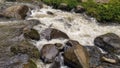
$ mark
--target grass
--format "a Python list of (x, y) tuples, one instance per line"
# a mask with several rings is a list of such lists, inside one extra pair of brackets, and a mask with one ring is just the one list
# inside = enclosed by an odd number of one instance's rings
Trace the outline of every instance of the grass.
[(95, 17), (98, 21), (103, 22), (120, 22), (120, 0), (110, 0), (110, 2), (105, 4), (97, 3), (93, 2), (93, 0), (89, 0), (86, 2), (82, 2), (82, 3), (78, 1), (80, 0), (43, 0), (43, 2), (49, 5), (51, 5), (55, 7), (53, 8), (58, 8), (58, 7), (61, 3), (65, 3), (69, 6), (68, 7), (70, 10), (74, 8), (78, 5), (80, 4), (81, 5), (86, 9), (86, 14), (90, 16)]
[(120, 22), (120, 0), (113, 0), (115, 1), (111, 0), (108, 4), (99, 4), (92, 1), (89, 1), (85, 3), (82, 3), (82, 4), (85, 8), (86, 9), (86, 13), (91, 16), (96, 18), (97, 20), (102, 22), (106, 22), (110, 21), (111, 23), (111, 21)]

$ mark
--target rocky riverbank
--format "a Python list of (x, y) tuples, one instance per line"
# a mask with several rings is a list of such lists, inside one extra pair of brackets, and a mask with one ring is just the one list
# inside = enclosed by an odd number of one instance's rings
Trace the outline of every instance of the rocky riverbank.
[(4, 3), (6, 4), (1, 4), (0, 9), (1, 13), (0, 14), (0, 68), (120, 68), (120, 29), (119, 24), (115, 24), (113, 23), (112, 25), (108, 24), (104, 24), (102, 25), (97, 23), (95, 19), (87, 17), (85, 14), (81, 14), (63, 11), (54, 9), (46, 5), (42, 4), (36, 4), (28, 3), (8, 2)]

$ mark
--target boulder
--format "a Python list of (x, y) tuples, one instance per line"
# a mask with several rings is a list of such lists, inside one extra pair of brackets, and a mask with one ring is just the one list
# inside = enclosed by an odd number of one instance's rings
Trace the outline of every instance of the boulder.
[(102, 63), (101, 60), (101, 56), (103, 55), (99, 49), (98, 47), (94, 46), (85, 46), (85, 47), (87, 50), (89, 54), (90, 60), (90, 68), (94, 68), (101, 64)]
[(46, 29), (41, 32), (41, 37), (47, 39), (48, 40), (61, 38), (60, 39), (62, 38), (63, 39), (69, 39), (68, 35), (61, 31), (53, 28), (48, 28)]
[(120, 63), (120, 59), (115, 55), (111, 54), (104, 54), (101, 58), (102, 63), (103, 62), (106, 62), (111, 64), (120, 64), (119, 61)]
[(29, 41), (24, 40), (22, 41), (17, 45), (15, 45), (10, 48), (11, 52), (13, 52), (15, 55), (20, 54), (27, 54), (29, 57), (37, 59), (41, 56), (40, 55), (39, 50), (33, 45), (28, 42)]
[(113, 33), (106, 33), (108, 34), (101, 35), (95, 38), (94, 43), (95, 45), (101, 48), (105, 51), (109, 53), (111, 53), (120, 54), (120, 37), (117, 35)]
[(68, 10), (68, 5), (65, 3), (61, 3), (58, 7), (58, 9), (64, 10)]
[(6, 1), (4, 0), (0, 0), (0, 4), (4, 3)]
[[(8, 60), (8, 62), (6, 66), (4, 67), (1, 68), (37, 68), (37, 66), (34, 61), (30, 58), (29, 59), (28, 55), (24, 54), (20, 54), (18, 55), (13, 56), (9, 59), (11, 60)], [(24, 58), (24, 59), (23, 60), (23, 58)]]
[(85, 8), (83, 6), (79, 5), (77, 5), (75, 9), (76, 14), (77, 13), (81, 13), (85, 12)]
[(27, 17), (27, 12), (29, 11), (29, 7), (25, 5), (13, 5), (15, 6), (11, 6), (7, 8), (3, 11), (3, 15), (6, 17), (11, 18), (21, 19), (25, 19), (26, 15)]
[(47, 11), (47, 14), (52, 15), (54, 15), (54, 13), (50, 11)]
[(59, 52), (55, 45), (53, 44), (45, 44), (42, 48), (40, 52), (41, 56), (40, 56), (44, 63), (49, 63), (54, 62), (55, 58), (58, 54)]
[(65, 64), (72, 68), (90, 68), (89, 65), (89, 56), (87, 50), (80, 44), (76, 41), (70, 40), (66, 43), (66, 47), (64, 53), (64, 58)]
[(40, 40), (40, 36), (38, 32), (36, 32), (38, 31), (30, 27), (25, 27), (23, 30), (24, 37), (27, 39), (29, 39), (36, 40), (36, 41)]
[(29, 61), (25, 64), (23, 64), (23, 68), (37, 68), (37, 66), (34, 61), (30, 59), (31, 60), (27, 60)]
[(120, 65), (118, 65), (107, 63), (102, 63), (102, 64), (96, 67), (97, 68), (120, 68)]

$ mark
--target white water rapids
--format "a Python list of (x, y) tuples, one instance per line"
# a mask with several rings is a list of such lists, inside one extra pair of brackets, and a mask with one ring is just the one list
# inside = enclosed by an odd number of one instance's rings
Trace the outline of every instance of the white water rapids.
[[(81, 44), (85, 46), (87, 45), (92, 46), (94, 46), (94, 43), (93, 42), (95, 38), (96, 37), (103, 34), (107, 33), (112, 32), (120, 36), (120, 25), (113, 24), (111, 25), (102, 25), (98, 24), (94, 18), (91, 18), (86, 16), (82, 14), (79, 14), (67, 12), (59, 10), (53, 9), (50, 7), (47, 6), (41, 9), (32, 10), (31, 13), (30, 18), (29, 16), (28, 20), (31, 19), (36, 19), (40, 21), (41, 23), (41, 24), (34, 27), (36, 29), (40, 32), (39, 33), (46, 28), (51, 27), (49, 28), (54, 28), (62, 31), (66, 33), (70, 38), (70, 39), (75, 40), (76, 40)], [(63, 43), (67, 40), (52, 39), (54, 40), (49, 41), (42, 39), (44, 40), (41, 40), (35, 43), (35, 44), (40, 50), (42, 47), (42, 45), (49, 43), (56, 43), (60, 42)], [(53, 13), (55, 14), (53, 15), (47, 14), (48, 10), (49, 11)], [(49, 68), (47, 67), (50, 65), (46, 65), (46, 67), (44, 65), (42, 68)], [(38, 62), (38, 67), (40, 68), (42, 67), (41, 66), (40, 67)], [(42, 64), (41, 62), (40, 66), (41, 64)], [(64, 66), (63, 68), (65, 68)]]

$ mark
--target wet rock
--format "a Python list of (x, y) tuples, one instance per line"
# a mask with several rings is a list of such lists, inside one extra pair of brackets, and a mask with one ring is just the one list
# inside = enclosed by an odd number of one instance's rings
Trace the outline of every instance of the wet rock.
[(120, 65), (116, 65), (108, 63), (102, 63), (102, 64), (96, 67), (97, 68), (120, 68)]
[(47, 14), (52, 15), (53, 15), (55, 14), (50, 11), (47, 11)]
[(77, 13), (81, 13), (85, 12), (85, 8), (83, 6), (79, 5), (77, 7), (76, 5), (75, 12)]
[(4, 3), (6, 1), (4, 0), (0, 0), (0, 4)]
[(59, 30), (52, 28), (48, 28), (44, 30), (43, 30), (41, 34), (41, 37), (47, 39), (48, 40), (61, 38), (60, 39), (62, 38), (63, 39), (69, 39), (69, 37), (67, 36), (68, 35), (63, 32)]
[(68, 5), (65, 3), (61, 3), (58, 7), (58, 9), (64, 10), (68, 10)]
[(29, 23), (26, 23), (32, 25), (30, 26), (34, 26), (42, 23), (38, 20), (36, 19), (31, 19), (26, 21)]
[(30, 59), (29, 61), (28, 59), (28, 63), (24, 64), (23, 67), (24, 68), (37, 68), (37, 66), (34, 61)]
[(113, 64), (119, 64), (120, 60), (119, 59), (116, 55), (110, 54), (105, 54), (101, 57), (101, 61)]
[(28, 15), (26, 15), (29, 9), (29, 7), (25, 5), (13, 5), (15, 6), (11, 6), (7, 8), (3, 11), (3, 15), (6, 17), (11, 18), (22, 19), (26, 19), (24, 18)]
[(62, 68), (60, 67), (64, 65), (64, 61), (63, 58), (62, 53), (58, 53), (60, 54), (55, 58), (55, 60), (50, 67), (51, 68)]
[(65, 64), (71, 67), (72, 68), (89, 68), (89, 57), (88, 53), (85, 48), (76, 41), (70, 40), (66, 43), (67, 48), (66, 46), (64, 53), (64, 58)]
[(59, 51), (63, 51), (64, 47), (61, 43), (55, 43), (55, 45)]
[(9, 62), (7, 62), (5, 67), (2, 68), (37, 68), (37, 66), (33, 60), (28, 57), (28, 55), (24, 54), (18, 54), (20, 55), (16, 55), (10, 58), (11, 59), (7, 61)]
[(28, 39), (37, 40), (37, 42), (40, 38), (40, 36), (38, 32), (37, 31), (37, 30), (30, 28), (32, 27), (28, 28), (30, 27), (25, 27), (23, 30), (24, 37)]
[(53, 44), (48, 44), (44, 45), (40, 52), (42, 53), (40, 53), (41, 55), (41, 59), (42, 59), (44, 63), (49, 63), (54, 62), (55, 58), (58, 54), (59, 52), (55, 45)]
[(101, 56), (103, 55), (99, 49), (98, 47), (94, 46), (85, 46), (85, 47), (89, 53), (90, 59), (90, 68), (94, 68), (99, 65), (101, 64)]
[(21, 41), (18, 45), (15, 45), (10, 48), (11, 52), (13, 52), (15, 55), (20, 53), (21, 54), (27, 54), (29, 57), (37, 59), (41, 56), (40, 55), (39, 50), (33, 45), (28, 42), (29, 41), (23, 40), (25, 41)]
[(94, 43), (95, 45), (101, 48), (105, 51), (109, 53), (111, 53), (120, 54), (120, 37), (117, 35), (113, 33), (108, 33), (103, 35), (102, 35), (95, 38)]

